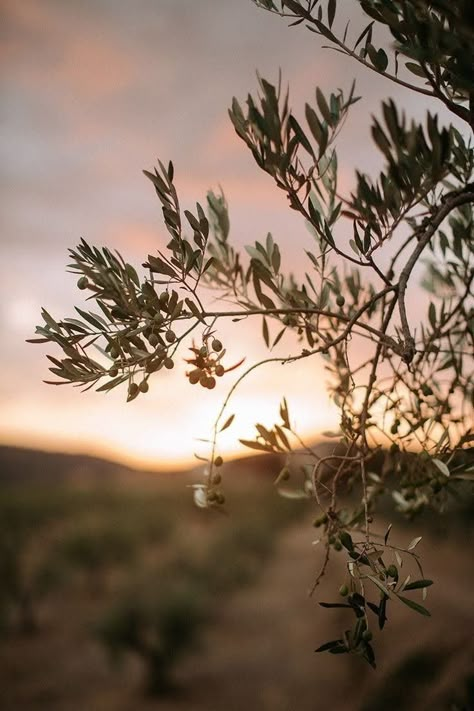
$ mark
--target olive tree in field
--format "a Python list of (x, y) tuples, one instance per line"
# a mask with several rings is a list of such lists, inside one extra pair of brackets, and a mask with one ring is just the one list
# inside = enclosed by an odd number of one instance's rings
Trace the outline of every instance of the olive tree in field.
[[(70, 270), (79, 276), (78, 285), (97, 306), (94, 312), (77, 308), (78, 316), (58, 321), (43, 310), (44, 326), (38, 327), (39, 341), (54, 343), (63, 351), (62, 357), (49, 357), (59, 382), (107, 391), (124, 384), (130, 401), (145, 394), (156, 372), (172, 368), (181, 349), (187, 349), (189, 387), (213, 388), (228, 369), (218, 327), (223, 319), (261, 319), (265, 343), (271, 350), (289, 330), (298, 333), (300, 346), (290, 355), (253, 364), (233, 384), (215, 423), (204, 479), (194, 490), (197, 505), (216, 509), (224, 503), (217, 435), (233, 423), (227, 407), (230, 396), (248, 372), (271, 361), (294, 363), (307, 358), (324, 358), (332, 396), (340, 412), (340, 430), (330, 457), (307, 448), (312, 463), (303, 465), (305, 494), (314, 500), (325, 556), (314, 588), (323, 576), (334, 549), (347, 555), (347, 575), (338, 604), (354, 615), (353, 627), (319, 649), (335, 653), (355, 652), (375, 666), (371, 625), (385, 626), (387, 604), (398, 601), (426, 616), (429, 612), (417, 599), (431, 583), (423, 574), (415, 548), (419, 537), (403, 548), (391, 544), (390, 531), (374, 531), (379, 497), (390, 491), (395, 507), (411, 516), (430, 506), (442, 510), (449, 496), (473, 478), (474, 340), (474, 198), (472, 133), (474, 129), (474, 6), (471, 0), (358, 0), (366, 24), (355, 29), (348, 25), (343, 0), (253, 0), (257, 6), (300, 25), (351, 60), (422, 97), (436, 101), (455, 117), (455, 125), (442, 125), (437, 114), (428, 112), (423, 122), (409, 121), (392, 100), (385, 101), (371, 126), (374, 149), (382, 154), (385, 167), (375, 178), (358, 172), (349, 195), (338, 188), (337, 136), (357, 99), (354, 88), (325, 95), (319, 88), (298, 119), (291, 109), (287, 92), (260, 77), (258, 95), (248, 95), (245, 106), (233, 99), (229, 115), (235, 129), (261, 169), (268, 173), (311, 232), (306, 251), (307, 267), (302, 274), (287, 274), (271, 234), (241, 255), (232, 245), (225, 195), (209, 192), (206, 208), (181, 209), (171, 163), (145, 173), (155, 187), (170, 238), (166, 251), (148, 255), (144, 279), (120, 255), (82, 242), (71, 254)], [(293, 450), (302, 448), (283, 398), (278, 423), (270, 430), (257, 423), (255, 440), (243, 442), (253, 449), (287, 455), (288, 464), (277, 477), (278, 486), (288, 476)], [(413, 274), (419, 261), (424, 261), (427, 310), (422, 320), (413, 308)], [(206, 310), (201, 294), (210, 287), (233, 305), (222, 311)], [(402, 561), (409, 557), (419, 566), (420, 576), (402, 577)], [(343, 497), (350, 485), (359, 493), (355, 506)], [(392, 39), (382, 48), (376, 39), (380, 31)], [(374, 464), (385, 453), (383, 467)]]

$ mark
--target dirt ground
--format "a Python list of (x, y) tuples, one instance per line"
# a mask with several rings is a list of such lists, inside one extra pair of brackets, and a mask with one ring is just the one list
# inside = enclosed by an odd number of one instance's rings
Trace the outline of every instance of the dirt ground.
[[(327, 591), (331, 583), (329, 575), (312, 598), (307, 595), (324, 551), (313, 545), (314, 529), (300, 522), (284, 531), (275, 554), (254, 586), (240, 590), (218, 607), (218, 617), (208, 629), (198, 649), (179, 666), (177, 673), (178, 690), (169, 697), (159, 700), (146, 697), (142, 689), (142, 671), (132, 658), (119, 670), (111, 668), (101, 648), (90, 635), (97, 604), (93, 597), (59, 597), (53, 601), (54, 612), (41, 635), (34, 638), (11, 638), (0, 646), (0, 708), (4, 711), (32, 711), (40, 708), (55, 711), (246, 711), (392, 711), (444, 711), (469, 709), (469, 705), (451, 705), (455, 689), (461, 699), (467, 677), (474, 672), (474, 610), (472, 599), (473, 570), (469, 547), (428, 536), (421, 543), (427, 577), (440, 581), (430, 589), (426, 603), (434, 616), (427, 619), (394, 602), (386, 630), (374, 638), (379, 665), (375, 672), (357, 658), (313, 653), (320, 644), (336, 637), (346, 626), (346, 610), (322, 610), (316, 601), (335, 597)], [(332, 585), (343, 576), (342, 564), (335, 562)]]

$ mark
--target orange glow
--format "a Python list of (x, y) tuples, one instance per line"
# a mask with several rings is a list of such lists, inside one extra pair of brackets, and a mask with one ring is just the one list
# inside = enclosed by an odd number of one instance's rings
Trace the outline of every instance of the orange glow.
[[(22, 443), (49, 449), (93, 453), (140, 467), (164, 469), (176, 469), (195, 464), (194, 452), (206, 457), (210, 447), (197, 438), (211, 438), (214, 421), (232, 381), (224, 378), (217, 389), (211, 392), (189, 384), (184, 378), (184, 363), (178, 372), (166, 373), (154, 379), (149, 394), (126, 405), (124, 391), (116, 391), (104, 397), (93, 393), (82, 394), (65, 386), (54, 389), (48, 399), (48, 406), (19, 400), (7, 402), (0, 415), (0, 428), (4, 442)], [(311, 441), (315, 431), (334, 427), (337, 423), (337, 409), (331, 404), (321, 384), (308, 394), (307, 383), (316, 379), (313, 364), (309, 363), (293, 365), (298, 369), (298, 380), (291, 372), (291, 366), (265, 366), (248, 377), (230, 400), (224, 419), (233, 412), (236, 416), (233, 425), (218, 437), (218, 451), (226, 457), (250, 452), (237, 441), (241, 438), (252, 439), (255, 434), (254, 426), (257, 421), (268, 427), (279, 421), (279, 404), (283, 395), (287, 393), (290, 412), (299, 434)], [(263, 373), (266, 367), (272, 372)], [(276, 375), (279, 367), (281, 375)]]
[[(223, 378), (214, 392), (188, 385), (182, 359), (173, 371), (153, 377), (149, 393), (126, 405), (124, 389), (105, 395), (42, 384), (48, 376), (44, 354), (55, 349), (28, 345), (43, 305), (58, 318), (73, 315), (73, 304), (83, 305), (72, 277), (64, 274), (68, 251), (83, 235), (89, 243), (117, 248), (139, 268), (149, 252), (165, 247), (168, 237), (151, 184), (141, 175), (141, 168), (151, 168), (158, 157), (175, 163), (177, 187), (183, 207), (193, 210), (196, 200), (204, 205), (206, 189), (222, 186), (229, 203), (232, 239), (238, 248), (264, 238), (269, 230), (281, 247), (284, 263), (299, 279), (310, 264), (302, 251), (312, 246), (312, 238), (269, 176), (260, 172), (226, 117), (234, 93), (243, 104), (248, 90), (257, 91), (256, 70), (275, 83), (280, 66), (298, 116), (304, 115), (304, 102), (312, 100), (316, 83), (325, 89), (351, 86), (345, 60), (335, 53), (325, 55), (325, 64), (316, 64), (315, 38), (309, 33), (294, 31), (249, 3), (184, 2), (145, 3), (138, 13), (133, 3), (117, 0), (113, 3), (39, 3), (34, 0), (6, 0), (2, 5), (1, 85), (8, 109), (2, 132), (4, 205), (0, 267), (0, 441), (19, 445), (93, 453), (142, 466), (176, 468), (194, 463), (193, 452), (206, 453), (205, 445), (196, 439), (211, 436), (214, 419), (234, 379), (249, 365), (270, 355), (261, 342), (261, 319), (234, 324), (217, 323), (231, 365), (246, 355), (245, 366)], [(233, 426), (220, 437), (219, 450), (226, 456), (250, 451), (238, 445), (238, 438), (253, 438), (256, 421), (270, 427), (278, 418), (279, 401), (285, 395), (299, 433), (310, 441), (319, 431), (337, 426), (337, 412), (325, 393), (325, 373), (320, 359), (313, 358), (285, 366), (264, 366), (253, 372), (232, 397), (227, 412), (237, 414)], [(369, 155), (367, 117), (373, 107), (361, 102), (354, 109), (354, 124), (361, 135), (346, 134), (341, 183), (350, 184), (350, 158)], [(386, 90), (372, 75), (358, 83), (358, 90), (372, 100)], [(281, 356), (300, 352), (301, 345), (285, 337), (278, 347)]]

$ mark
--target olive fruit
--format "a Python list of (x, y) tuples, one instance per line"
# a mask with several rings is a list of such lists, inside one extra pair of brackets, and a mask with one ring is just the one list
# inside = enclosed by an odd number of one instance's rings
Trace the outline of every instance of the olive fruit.
[(327, 523), (327, 516), (326, 514), (322, 514), (322, 515), (316, 518), (313, 523), (313, 526), (317, 528)]
[(213, 376), (209, 376), (207, 379), (205, 388), (206, 387), (209, 389), (214, 389), (216, 385), (216, 381), (214, 377)]
[(341, 307), (344, 306), (345, 302), (345, 300), (344, 296), (340, 295), (338, 295), (336, 299), (336, 302), (337, 306)]
[(349, 591), (348, 586), (344, 584), (339, 588), (339, 593), (342, 597), (346, 597), (348, 595)]
[(224, 367), (220, 364), (218, 364), (215, 368), (215, 372), (216, 376), (221, 377), (223, 376), (225, 371)]
[(115, 378), (118, 374), (118, 369), (115, 367), (111, 367), (108, 372), (109, 376), (113, 378)]
[(372, 632), (369, 630), (365, 630), (362, 634), (362, 639), (367, 642), (369, 642), (372, 640), (373, 636)]
[(148, 392), (149, 388), (148, 382), (145, 380), (144, 380), (140, 382), (139, 387), (140, 392), (144, 393)]
[(219, 352), (222, 350), (223, 346), (221, 341), (217, 339), (214, 339), (212, 342), (212, 348), (215, 352)]
[(198, 383), (202, 374), (202, 372), (200, 369), (196, 369), (192, 371), (191, 372), (188, 377), (189, 378), (189, 382), (194, 385)]
[(113, 359), (117, 359), (119, 357), (120, 353), (119, 349), (115, 346), (112, 346), (110, 349), (110, 355)]
[(392, 564), (387, 568), (386, 572), (389, 577), (396, 578), (398, 577), (398, 570), (396, 566)]
[(128, 393), (130, 397), (133, 397), (137, 395), (139, 391), (139, 386), (135, 383), (130, 383), (128, 390)]
[(223, 458), (221, 456), (217, 456), (214, 460), (214, 464), (217, 468), (218, 467), (222, 466), (223, 462)]
[(147, 363), (145, 369), (147, 373), (151, 373), (157, 371), (161, 366), (161, 361), (158, 359), (153, 359)]
[(115, 318), (119, 319), (123, 319), (127, 316), (126, 312), (122, 309), (118, 307), (115, 307), (111, 308), (111, 315)]
[(174, 367), (174, 362), (171, 357), (167, 357), (164, 361), (164, 364), (165, 368), (169, 369), (173, 369)]
[(81, 290), (87, 289), (86, 288), (90, 285), (86, 276), (81, 276), (77, 282), (77, 287)]
[(149, 343), (152, 347), (156, 347), (159, 343), (159, 338), (157, 334), (152, 332), (148, 338)]
[(176, 340), (176, 334), (171, 329), (167, 331), (165, 335), (165, 338), (167, 342), (172, 343)]

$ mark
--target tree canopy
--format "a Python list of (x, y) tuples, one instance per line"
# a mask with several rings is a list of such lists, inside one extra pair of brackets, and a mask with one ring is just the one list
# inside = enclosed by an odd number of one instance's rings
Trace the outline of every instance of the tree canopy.
[[(228, 400), (248, 372), (273, 360), (296, 364), (306, 358), (324, 358), (329, 389), (340, 412), (340, 431), (333, 433), (334, 449), (327, 455), (302, 443), (283, 398), (277, 423), (271, 430), (257, 423), (255, 439), (243, 443), (255, 450), (281, 454), (287, 460), (275, 483), (283, 494), (314, 499), (325, 560), (313, 586), (317, 587), (335, 549), (347, 555), (347, 578), (339, 591), (345, 600), (321, 605), (346, 608), (354, 614), (354, 625), (338, 639), (322, 645), (317, 651), (359, 654), (375, 667), (371, 625), (385, 626), (387, 605), (396, 600), (427, 616), (428, 609), (414, 598), (411, 591), (426, 590), (433, 582), (425, 578), (416, 549), (419, 537), (403, 548), (391, 544), (390, 529), (376, 532), (377, 503), (389, 490), (394, 506), (411, 517), (428, 507), (442, 510), (451, 495), (473, 480), (474, 340), (474, 181), (474, 6), (470, 0), (357, 0), (367, 23), (354, 29), (345, 19), (346, 2), (334, 0), (253, 0), (257, 6), (305, 28), (332, 49), (410, 91), (435, 101), (453, 116), (454, 124), (443, 125), (438, 114), (428, 111), (423, 122), (408, 119), (393, 100), (384, 101), (370, 128), (375, 150), (381, 152), (385, 166), (375, 177), (357, 171), (351, 192), (344, 194), (338, 186), (337, 138), (358, 98), (355, 85), (325, 95), (318, 86), (298, 118), (290, 105), (288, 90), (259, 76), (257, 94), (249, 94), (244, 104), (233, 98), (229, 114), (233, 127), (262, 170), (268, 173), (310, 232), (305, 273), (288, 273), (271, 233), (241, 253), (232, 245), (228, 208), (224, 193), (208, 192), (205, 206), (181, 209), (172, 162), (144, 171), (156, 190), (169, 238), (166, 250), (146, 256), (144, 277), (118, 253), (82, 242), (71, 253), (70, 271), (78, 277), (77, 285), (95, 304), (95, 311), (78, 308), (76, 317), (57, 320), (45, 310), (35, 341), (56, 344), (63, 355), (48, 356), (55, 381), (105, 391), (124, 385), (128, 401), (144, 396), (156, 372), (172, 369), (180, 349), (187, 348), (189, 385), (213, 389), (219, 379), (238, 364), (227, 365), (218, 327), (222, 319), (260, 318), (263, 338), (270, 351), (291, 330), (300, 337), (297, 351), (250, 365), (232, 385), (215, 422), (203, 482), (194, 485), (195, 502), (203, 508), (219, 508), (224, 502), (218, 434), (233, 424)], [(411, 296), (415, 268), (422, 260), (426, 272), (422, 283), (429, 296), (425, 315), (420, 321)], [(211, 287), (233, 305), (223, 310), (206, 310), (201, 294)], [(288, 485), (293, 454), (303, 448), (309, 456), (294, 487)], [(408, 556), (419, 566), (419, 578), (404, 578), (400, 567)], [(358, 493), (357, 500), (348, 505), (345, 495), (350, 486)], [(378, 35), (392, 38), (381, 47)]]

